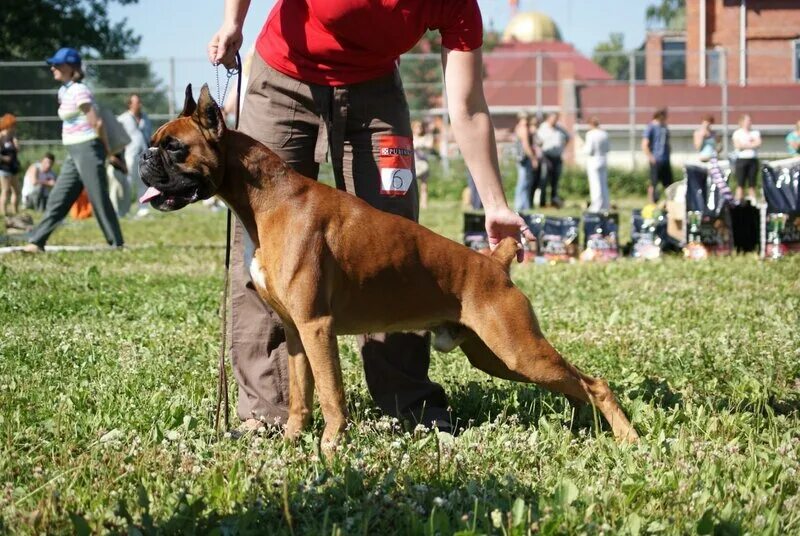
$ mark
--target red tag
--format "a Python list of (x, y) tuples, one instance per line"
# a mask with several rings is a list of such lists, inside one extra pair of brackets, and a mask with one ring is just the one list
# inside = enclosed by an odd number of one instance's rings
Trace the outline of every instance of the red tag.
[(379, 162), (381, 187), (380, 194), (388, 196), (404, 196), (414, 181), (413, 165), (414, 159), (413, 147), (411, 138), (392, 135), (381, 136)]

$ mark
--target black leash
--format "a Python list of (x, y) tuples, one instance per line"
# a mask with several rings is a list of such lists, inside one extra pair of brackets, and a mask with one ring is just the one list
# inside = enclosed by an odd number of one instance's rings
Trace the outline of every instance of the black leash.
[[(221, 340), (219, 358), (217, 396), (214, 423), (214, 431), (219, 431), (221, 409), (224, 413), (224, 431), (230, 430), (229, 395), (225, 355), (227, 340), (227, 303), (229, 287), (229, 279), (231, 248), (232, 220), (232, 212), (228, 207), (226, 221), (226, 239), (224, 277), (221, 310)], [(234, 129), (238, 129), (239, 124), (242, 78), (242, 65), (240, 55), (236, 52), (236, 68), (227, 70), (227, 79), (225, 89), (221, 97), (219, 97), (219, 73), (217, 65), (217, 88), (220, 107), (227, 91), (229, 82), (231, 77), (237, 75), (237, 91), (236, 95)]]

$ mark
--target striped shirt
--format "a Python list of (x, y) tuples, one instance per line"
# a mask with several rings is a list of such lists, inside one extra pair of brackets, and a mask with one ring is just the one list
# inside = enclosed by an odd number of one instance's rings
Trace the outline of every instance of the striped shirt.
[(85, 114), (79, 109), (82, 104), (94, 104), (94, 98), (87, 86), (79, 82), (69, 82), (60, 88), (58, 94), (59, 105), (58, 114), (63, 121), (62, 132), (62, 140), (64, 145), (72, 145), (92, 140), (98, 137), (96, 131), (90, 124)]

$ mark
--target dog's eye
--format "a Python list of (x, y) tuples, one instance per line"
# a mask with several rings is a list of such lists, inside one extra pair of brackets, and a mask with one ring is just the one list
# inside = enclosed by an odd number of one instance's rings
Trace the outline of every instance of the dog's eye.
[(162, 146), (165, 150), (173, 152), (177, 152), (182, 150), (184, 146), (180, 141), (174, 138), (169, 138)]

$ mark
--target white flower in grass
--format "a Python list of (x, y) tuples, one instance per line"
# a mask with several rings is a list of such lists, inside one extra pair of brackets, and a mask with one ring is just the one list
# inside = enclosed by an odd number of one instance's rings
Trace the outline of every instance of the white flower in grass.
[(495, 528), (501, 528), (503, 521), (503, 517), (502, 512), (498, 509), (494, 509), (490, 515), (492, 523)]
[(430, 429), (424, 425), (420, 423), (421, 424), (417, 424), (413, 431), (415, 432), (413, 433), (427, 433)]
[(447, 500), (443, 498), (436, 496), (433, 500), (434, 505), (440, 508), (446, 505), (447, 504)]

